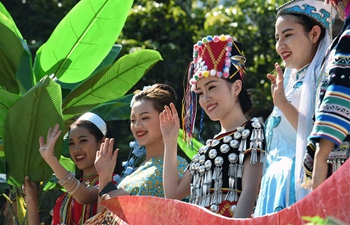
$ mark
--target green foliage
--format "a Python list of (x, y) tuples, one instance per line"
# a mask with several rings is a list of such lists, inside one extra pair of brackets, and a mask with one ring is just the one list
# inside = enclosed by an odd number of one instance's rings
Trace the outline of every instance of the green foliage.
[(9, 108), (17, 102), (20, 98), (20, 96), (16, 95), (4, 90), (0, 90), (0, 138), (1, 138), (5, 137), (3, 136), (4, 130), (3, 130), (5, 118), (7, 113), (8, 113)]
[[(72, 83), (80, 81), (89, 76), (96, 68), (109, 52), (120, 33), (132, 4), (132, 0), (117, 1), (109, 0), (99, 1), (87, 0), (78, 2), (58, 25), (46, 43), (40, 47), (37, 53), (34, 66), (35, 76), (39, 79), (45, 75), (55, 74), (56, 77), (63, 82)], [(100, 35), (102, 33), (109, 34), (107, 35)]]
[(130, 118), (130, 114), (131, 110), (130, 103), (133, 96), (133, 94), (131, 94), (121, 97), (100, 105), (91, 110), (91, 112), (95, 113), (100, 116), (106, 121), (129, 120), (128, 119)]
[[(40, 155), (38, 150), (40, 146), (38, 142), (40, 136), (46, 134), (49, 128), (54, 126), (56, 122), (63, 128), (63, 122), (61, 110), (61, 94), (59, 85), (46, 76), (10, 108), (5, 119), (4, 128), (4, 148), (8, 169), (7, 174), (10, 185), (21, 186), (24, 182), (24, 178), (27, 174), (33, 182), (38, 182), (48, 179), (53, 172)], [(55, 155), (59, 159), (61, 152), (62, 140), (60, 139), (56, 142)]]
[(180, 129), (178, 137), (178, 141), (177, 142), (179, 147), (186, 155), (189, 159), (192, 159), (194, 155), (198, 153), (199, 148), (203, 146), (203, 144), (199, 142), (199, 141), (194, 138), (192, 138), (191, 143), (186, 143), (188, 142), (184, 141), (184, 133), (182, 129)]
[[(45, 134), (49, 127), (53, 127), (52, 121), (60, 123), (63, 129), (62, 101), (61, 86), (68, 86), (68, 93), (63, 106), (64, 113), (72, 113), (63, 117), (68, 119), (81, 114), (99, 105), (124, 95), (144, 74), (155, 63), (162, 58), (155, 50), (144, 50), (128, 55), (113, 63), (122, 46), (114, 44), (123, 26), (133, 0), (122, 1), (102, 0), (83, 0), (72, 9), (56, 28), (49, 39), (37, 52), (35, 59), (35, 71), (38, 79), (49, 73), (45, 68), (53, 69), (56, 78), (64, 77), (63, 81), (77, 82), (71, 85), (60, 82), (56, 83), (46, 76), (39, 84), (33, 87), (34, 76), (32, 70), (30, 54), (25, 42), (10, 15), (2, 4), (0, 4), (0, 26), (4, 27), (4, 37), (6, 44), (10, 43), (17, 49), (0, 48), (5, 50), (1, 55), (4, 62), (16, 62), (7, 67), (11, 69), (4, 70), (6, 82), (1, 83), (0, 95), (2, 96), (0, 106), (2, 110), (0, 116), (0, 137), (3, 137), (6, 160), (9, 164), (8, 177), (11, 184), (17, 186), (22, 184), (25, 175), (29, 175), (33, 181), (37, 182), (49, 179), (48, 174), (53, 172), (49, 169), (41, 167), (45, 164), (38, 151), (38, 137)], [(13, 87), (18, 87), (22, 92), (23, 96), (9, 93), (8, 80), (13, 80)], [(56, 147), (58, 159), (62, 150), (61, 140)], [(22, 153), (20, 157), (15, 157), (13, 148)], [(65, 63), (70, 61), (74, 62), (68, 67)], [(97, 71), (91, 77), (90, 74), (95, 70)], [(103, 30), (106, 35), (101, 36)], [(81, 82), (85, 77), (89, 78)], [(17, 125), (21, 120), (21, 126)], [(117, 91), (112, 89), (118, 87)], [(125, 118), (124, 114), (119, 116)]]
[(323, 218), (319, 216), (309, 217), (310, 216), (305, 216), (301, 218), (305, 221), (308, 221), (308, 223), (306, 224), (311, 225), (325, 225), (329, 224), (325, 222), (327, 221)]
[[(34, 82), (31, 75), (31, 55), (27, 46), (15, 24), (12, 18), (3, 5), (0, 3), (0, 47), (0, 85), (6, 90), (13, 93), (18, 94), (19, 92), (24, 93), (33, 86)], [(17, 73), (20, 71), (22, 73)]]
[(157, 62), (162, 59), (159, 53), (153, 50), (141, 50), (124, 56), (108, 67), (98, 71), (97, 73), (87, 79), (70, 93), (67, 96), (62, 106), (65, 120), (69, 119), (81, 113), (89, 110), (101, 103), (101, 98), (105, 101), (110, 101), (116, 98), (124, 96), (130, 89), (144, 74), (151, 67)]
[(306, 225), (345, 225), (345, 223), (336, 218), (331, 216), (326, 218), (323, 218), (319, 216), (309, 217), (311, 216), (304, 216), (302, 217), (303, 221), (307, 221)]
[[(57, 188), (57, 189), (61, 189), (62, 188), (59, 184), (58, 186), (58, 180), (57, 178), (53, 173), (50, 178), (43, 186), (44, 186), (43, 189), (44, 192)], [(61, 155), (60, 159), (59, 161), (62, 166), (68, 171), (70, 171), (74, 172), (75, 170), (75, 165), (73, 161), (69, 158), (65, 157)]]

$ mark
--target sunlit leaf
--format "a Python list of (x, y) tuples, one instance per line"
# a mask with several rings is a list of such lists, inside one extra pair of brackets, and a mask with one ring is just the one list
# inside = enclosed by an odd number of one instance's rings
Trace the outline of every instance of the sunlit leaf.
[[(27, 174), (33, 182), (38, 182), (46, 180), (51, 176), (52, 172), (51, 168), (45, 162), (38, 151), (39, 147), (39, 136), (46, 136), (48, 129), (58, 123), (63, 128), (63, 121), (61, 109), (61, 91), (59, 85), (46, 76), (42, 80), (23, 96), (10, 108), (6, 116), (4, 126), (4, 148), (8, 167), (7, 176), (9, 183), (16, 186), (20, 186), (24, 182), (24, 178)], [(60, 137), (55, 146), (55, 156), (59, 158), (61, 153), (62, 141)]]
[(0, 14), (4, 14), (2, 15), (5, 16), (8, 22), (6, 22), (6, 23), (10, 29), (10, 30), (14, 32), (17, 37), (22, 38), (23, 38), (21, 34), (16, 25), (11, 16), (2, 3), (0, 1)]
[(70, 83), (78, 82), (86, 78), (91, 74), (110, 51), (113, 45), (116, 41), (130, 11), (133, 1), (131, 0), (82, 0), (72, 8), (66, 16), (61, 20), (46, 43), (41, 46), (37, 53), (34, 66), (35, 76), (39, 79), (45, 75), (55, 74), (56, 77), (63, 82)]
[[(113, 63), (120, 52), (122, 48), (122, 46), (120, 45), (116, 45), (115, 43), (112, 48), (108, 54), (105, 58), (96, 69), (95, 71), (99, 71), (98, 70), (106, 67), (111, 65)], [(64, 89), (72, 90), (82, 83), (84, 81), (73, 83), (65, 83), (59, 80), (56, 80), (57, 83), (60, 84), (61, 88)]]
[(95, 75), (90, 77), (79, 86), (67, 95), (63, 103), (62, 108), (65, 120), (69, 119), (82, 113), (88, 111), (102, 103), (107, 102), (125, 95), (140, 79), (155, 63), (162, 59), (160, 54), (156, 51), (152, 50), (140, 50), (124, 56), (108, 67), (99, 71)]

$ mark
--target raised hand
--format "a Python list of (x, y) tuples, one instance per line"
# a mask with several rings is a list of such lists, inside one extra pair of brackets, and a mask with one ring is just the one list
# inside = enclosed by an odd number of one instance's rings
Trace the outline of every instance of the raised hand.
[(30, 181), (29, 177), (27, 176), (26, 175), (24, 184), (22, 186), (22, 191), (24, 195), (25, 193), (25, 198), (26, 202), (29, 201), (35, 200), (36, 202), (37, 194), (37, 187), (35, 183)]
[(159, 116), (160, 122), (160, 127), (164, 142), (171, 141), (177, 141), (177, 139), (180, 127), (179, 119), (177, 111), (174, 104), (172, 103), (171, 102), (170, 107), (166, 106), (165, 106), (163, 111), (161, 112)]
[(114, 138), (110, 138), (112, 139), (106, 138), (104, 142), (100, 145), (100, 150), (96, 152), (96, 156), (94, 164), (97, 171), (100, 177), (100, 179), (102, 178), (111, 179), (113, 174), (117, 159), (119, 149), (117, 149), (113, 152)]
[(59, 124), (56, 124), (53, 129), (51, 128), (49, 128), (47, 135), (46, 144), (44, 138), (41, 136), (39, 139), (40, 148), (39, 149), (41, 155), (48, 164), (51, 160), (57, 160), (57, 159), (54, 155), (54, 150), (57, 139), (59, 138), (62, 131), (60, 130), (59, 129)]
[(284, 84), (283, 72), (279, 64), (277, 63), (275, 63), (275, 68), (277, 73), (277, 77), (272, 74), (268, 74), (267, 77), (271, 82), (271, 92), (273, 99), (273, 103), (278, 107), (279, 107), (283, 104), (287, 103), (288, 101), (286, 98), (284, 88)]

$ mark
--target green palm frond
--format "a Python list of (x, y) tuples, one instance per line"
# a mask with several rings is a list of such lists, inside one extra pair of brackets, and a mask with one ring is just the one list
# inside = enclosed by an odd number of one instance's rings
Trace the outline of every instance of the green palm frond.
[(133, 2), (132, 0), (82, 0), (72, 8), (69, 12), (61, 21), (57, 26), (50, 37), (47, 42), (38, 49), (35, 60), (34, 69), (35, 75), (38, 80), (45, 75), (55, 74), (56, 77), (63, 82), (70, 83), (78, 82), (88, 77), (96, 68), (109, 52), (117, 39), (122, 28), (123, 27)]
[[(18, 100), (14, 105), (10, 107), (5, 119), (4, 130), (4, 148), (8, 169), (7, 174), (9, 183), (16, 186), (20, 186), (24, 182), (24, 178), (27, 174), (33, 182), (37, 182), (46, 180), (51, 176), (52, 172), (51, 168), (45, 162), (38, 151), (39, 147), (39, 136), (46, 136), (48, 129), (58, 123), (62, 129), (63, 121), (61, 109), (61, 93), (60, 86), (50, 78), (46, 76), (36, 85)], [(58, 159), (61, 156), (62, 138), (59, 138), (56, 144), (55, 154)]]
[(88, 111), (102, 103), (107, 102), (125, 95), (143, 76), (155, 63), (162, 59), (161, 55), (157, 51), (151, 50), (140, 50), (124, 56), (110, 66), (97, 72), (97, 73), (90, 77), (75, 89), (67, 95), (63, 103), (62, 108), (64, 116), (64, 120), (67, 120), (84, 112)]

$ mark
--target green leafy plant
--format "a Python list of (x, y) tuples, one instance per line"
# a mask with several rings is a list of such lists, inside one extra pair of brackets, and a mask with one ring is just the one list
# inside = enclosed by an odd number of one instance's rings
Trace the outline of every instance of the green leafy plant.
[[(24, 221), (25, 212), (20, 188), (26, 175), (36, 182), (52, 181), (52, 170), (40, 156), (38, 140), (39, 136), (45, 136), (49, 128), (58, 122), (64, 134), (67, 129), (67, 125), (77, 116), (87, 111), (91, 111), (95, 108), (101, 112), (108, 108), (108, 112), (127, 113), (127, 117), (121, 114), (112, 116), (103, 112), (99, 115), (103, 118), (124, 119), (128, 118), (129, 112), (115, 109), (126, 105), (117, 103), (125, 101), (125, 95), (155, 63), (163, 59), (157, 51), (151, 50), (141, 50), (125, 55), (115, 62), (122, 46), (115, 44), (132, 6), (133, 0), (82, 0), (62, 19), (47, 41), (37, 51), (33, 61), (28, 46), (6, 8), (0, 2), (0, 110), (0, 148), (7, 166), (6, 174), (8, 182), (17, 198), (17, 219), (20, 224)], [(61, 157), (63, 138), (56, 145), (55, 154), (57, 158)], [(49, 184), (44, 186), (45, 191), (55, 186)]]
[(345, 225), (345, 223), (336, 218), (332, 217), (323, 218), (319, 216), (309, 217), (311, 216), (303, 216), (302, 218), (303, 220), (308, 222), (307, 225)]

